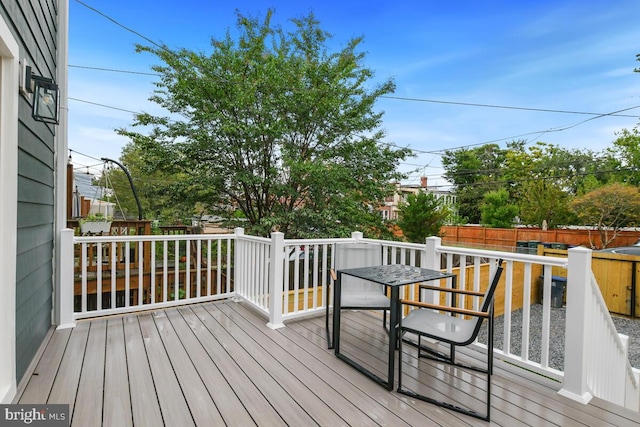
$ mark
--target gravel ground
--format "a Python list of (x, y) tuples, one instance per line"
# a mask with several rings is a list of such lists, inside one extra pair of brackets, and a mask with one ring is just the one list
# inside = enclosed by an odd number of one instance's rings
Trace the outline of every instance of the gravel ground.
[[(565, 307), (561, 308), (551, 308), (551, 318), (549, 362), (549, 366), (556, 369), (564, 370), (565, 313)], [(640, 368), (640, 319), (631, 319), (613, 316), (614, 323), (618, 332), (629, 336), (629, 360), (633, 367)], [(540, 363), (541, 328), (534, 327), (542, 324), (542, 304), (532, 304), (530, 314), (530, 333), (529, 358), (533, 361)], [(512, 313), (511, 322), (511, 354), (521, 354), (522, 310), (517, 310)], [(503, 349), (504, 324), (502, 316), (495, 318), (494, 347)], [(486, 342), (486, 333), (483, 329), (479, 337), (480, 342)]]

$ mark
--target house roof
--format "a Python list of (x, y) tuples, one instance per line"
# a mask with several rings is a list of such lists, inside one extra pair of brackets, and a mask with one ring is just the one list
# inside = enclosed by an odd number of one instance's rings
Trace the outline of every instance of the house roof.
[(94, 175), (86, 173), (79, 173), (74, 175), (74, 181), (75, 187), (80, 195), (87, 199), (95, 200), (103, 198), (104, 194), (104, 188), (98, 186), (92, 185), (92, 181), (95, 177)]

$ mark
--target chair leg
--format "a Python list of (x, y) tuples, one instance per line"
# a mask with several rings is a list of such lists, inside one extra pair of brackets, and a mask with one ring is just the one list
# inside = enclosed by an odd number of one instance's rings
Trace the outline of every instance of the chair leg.
[(488, 355), (487, 369), (490, 374), (492, 374), (493, 366), (493, 356), (494, 334), (494, 329), (493, 308), (492, 306), (488, 320), (488, 325), (487, 330), (488, 334), (487, 341), (487, 347), (490, 352)]
[(402, 367), (403, 363), (402, 342), (403, 342), (402, 335), (403, 335), (401, 331), (399, 329), (398, 333), (399, 337), (398, 344), (398, 387), (397, 389), (399, 392), (402, 387)]
[(332, 349), (334, 348), (330, 333), (329, 324), (330, 309), (329, 311), (330, 301), (329, 303), (330, 292), (329, 285), (327, 285), (326, 288), (326, 297), (325, 301), (326, 309), (325, 323), (327, 342), (328, 349)]
[(487, 350), (487, 382), (486, 413), (486, 417), (488, 421), (490, 419), (491, 399), (491, 391), (493, 368), (494, 334), (494, 308), (492, 303), (490, 310), (488, 321), (488, 325)]
[[(399, 344), (398, 383), (397, 392), (411, 397), (417, 399), (467, 415), (486, 421), (490, 421), (491, 397), (491, 379), (493, 367), (493, 316), (489, 317), (489, 331), (491, 331), (488, 338), (487, 369), (485, 370), (471, 366), (455, 363), (442, 358), (435, 358), (425, 355), (424, 357), (438, 362), (442, 362), (465, 369), (469, 369), (486, 374), (487, 381), (486, 388), (486, 413), (482, 414), (473, 410), (458, 406), (448, 402), (437, 400), (402, 387), (402, 346), (404, 341), (402, 338), (402, 332), (397, 333), (400, 337)], [(418, 360), (420, 360), (422, 347), (421, 342), (421, 335), (418, 335)], [(454, 358), (455, 345), (451, 344), (451, 357)]]

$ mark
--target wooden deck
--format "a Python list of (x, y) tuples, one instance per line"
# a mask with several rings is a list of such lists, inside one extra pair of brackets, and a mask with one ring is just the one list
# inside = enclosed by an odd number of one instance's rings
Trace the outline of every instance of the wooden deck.
[[(286, 327), (275, 331), (268, 328), (266, 322), (243, 304), (227, 301), (79, 322), (76, 328), (53, 332), (15, 402), (24, 403), (69, 403), (73, 426), (225, 426), (298, 426), (381, 425), (404, 426), (432, 425), (453, 426), (485, 425), (518, 426), (576, 425), (595, 426), (640, 426), (639, 415), (599, 400), (585, 406), (562, 397), (542, 379), (534, 381), (507, 371), (497, 364), (492, 387), (492, 422), (487, 423), (388, 391), (336, 358), (325, 346), (324, 317), (288, 322)], [(364, 312), (345, 312), (341, 349), (383, 375), (385, 371), (385, 336), (378, 315)], [(404, 380), (407, 386), (420, 381), (433, 392), (473, 406), (476, 394), (481, 398), (483, 384), (464, 373), (452, 379), (463, 392), (449, 387), (451, 371), (423, 360), (416, 361), (414, 348), (405, 345), (402, 358), (412, 378)]]

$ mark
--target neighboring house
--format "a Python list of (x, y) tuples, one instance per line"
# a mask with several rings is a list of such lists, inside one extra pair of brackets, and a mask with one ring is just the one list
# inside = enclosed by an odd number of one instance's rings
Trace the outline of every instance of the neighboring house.
[(429, 187), (427, 184), (427, 177), (421, 177), (421, 181), (420, 185), (403, 185), (399, 183), (395, 184), (396, 188), (393, 196), (389, 197), (385, 199), (385, 205), (379, 209), (384, 220), (397, 220), (399, 210), (398, 205), (402, 202), (406, 202), (407, 194), (417, 194), (421, 192), (424, 192), (432, 194), (439, 199), (443, 199), (443, 205), (447, 207), (452, 211), (455, 211), (456, 196), (448, 191), (439, 190), (437, 187)]
[(74, 184), (80, 196), (85, 197), (83, 198), (94, 200), (98, 200), (102, 199), (105, 195), (105, 191), (102, 187), (93, 185), (94, 176), (90, 174), (86, 173), (74, 173), (73, 176)]
[[(0, 201), (0, 325), (0, 403), (10, 403), (31, 362), (54, 325), (58, 323), (55, 300), (57, 295), (58, 273), (55, 262), (58, 257), (58, 237), (65, 224), (65, 174), (67, 158), (66, 126), (68, 0), (0, 0)], [(60, 115), (59, 125), (37, 121), (32, 117), (31, 108), (34, 96), (23, 92), (25, 70), (22, 65), (30, 65), (33, 75), (49, 78), (59, 85)], [(51, 100), (42, 98), (45, 103)]]
[(72, 202), (72, 208), (70, 213), (68, 212), (70, 218), (84, 217), (88, 214), (100, 214), (111, 217), (115, 217), (116, 204), (114, 203), (102, 200), (108, 193), (104, 187), (93, 185), (94, 176), (87, 173), (72, 173), (74, 186)]

